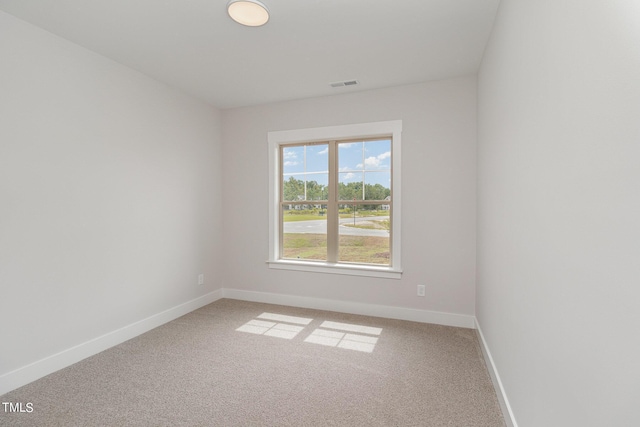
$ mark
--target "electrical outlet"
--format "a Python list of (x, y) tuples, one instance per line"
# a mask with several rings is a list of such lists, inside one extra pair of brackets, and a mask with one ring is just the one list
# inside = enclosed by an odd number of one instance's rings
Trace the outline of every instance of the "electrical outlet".
[(199, 274), (198, 279), (198, 285), (203, 285), (204, 283), (204, 274)]
[(418, 285), (417, 288), (417, 296), (424, 297), (425, 295), (425, 285)]

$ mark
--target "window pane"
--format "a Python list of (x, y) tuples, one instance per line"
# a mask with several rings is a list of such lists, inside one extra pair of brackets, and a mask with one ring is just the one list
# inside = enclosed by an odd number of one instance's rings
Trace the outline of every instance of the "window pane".
[(304, 172), (304, 146), (297, 146), (293, 147), (282, 147), (282, 159), (283, 165), (282, 164), (283, 175), (289, 175)]
[(338, 143), (338, 165), (339, 171), (343, 172), (361, 170), (363, 169), (363, 142), (350, 142), (346, 143)]
[(327, 200), (328, 196), (327, 192), (328, 182), (328, 144), (318, 144), (317, 145), (286, 147), (282, 147), (283, 171), (283, 180), (282, 184), (283, 194), (283, 201)]
[(299, 179), (299, 175), (294, 176), (286, 175), (282, 178), (284, 179), (283, 186), (283, 201), (297, 201), (304, 200), (305, 190), (305, 184), (303, 180)]
[(364, 168), (367, 170), (390, 170), (391, 166), (391, 140), (382, 140), (380, 141), (368, 141), (364, 143)]
[(339, 192), (338, 196), (339, 200), (363, 200), (363, 172), (341, 172), (339, 175), (339, 184), (338, 182)]
[(385, 265), (390, 265), (390, 205), (379, 204), (375, 205), (351, 205), (342, 205), (340, 211), (339, 242), (339, 262), (362, 263)]
[(390, 171), (378, 171), (374, 172), (365, 172), (365, 200), (391, 200), (386, 198), (391, 196), (391, 175)]
[(326, 205), (295, 205), (283, 205), (283, 221), (282, 225), (283, 235), (283, 239), (282, 258), (287, 259), (314, 260), (319, 260), (326, 261), (327, 257), (327, 232)]
[(328, 200), (328, 173), (315, 173), (313, 174), (306, 174), (306, 200)]
[(319, 144), (317, 145), (311, 145), (306, 147), (306, 154), (305, 159), (306, 163), (305, 172), (310, 173), (315, 173), (319, 172), (324, 173), (328, 173), (328, 144)]

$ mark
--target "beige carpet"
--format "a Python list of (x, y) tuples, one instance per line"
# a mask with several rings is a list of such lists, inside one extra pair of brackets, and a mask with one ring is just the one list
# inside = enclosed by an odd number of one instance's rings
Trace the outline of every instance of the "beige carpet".
[(133, 339), (0, 397), (1, 402), (32, 402), (32, 413), (5, 413), (0, 406), (0, 426), (426, 426), (505, 426), (474, 330), (223, 299)]

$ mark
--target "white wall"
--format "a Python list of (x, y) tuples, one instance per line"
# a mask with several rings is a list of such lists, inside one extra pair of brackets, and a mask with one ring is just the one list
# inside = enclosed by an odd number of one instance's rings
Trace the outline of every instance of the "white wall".
[[(458, 79), (223, 111), (223, 181), (225, 256), (225, 288), (299, 296), (468, 315), (474, 316), (475, 286), (475, 265), (476, 83), (474, 77)], [(268, 168), (267, 131), (274, 131), (390, 120), (403, 120), (402, 145), (402, 250), (404, 275), (401, 280), (367, 278), (269, 269), (266, 263), (268, 256)], [(426, 299), (415, 296), (417, 284), (426, 284)]]
[[(0, 12), (0, 323), (2, 330), (0, 377), (6, 373), (205, 294), (221, 287), (220, 260), (220, 115), (217, 110), (120, 65)], [(197, 274), (205, 273), (206, 286), (197, 286)]]
[(638, 303), (640, 296), (640, 68), (640, 3), (631, 1), (540, 0), (527, 2), (503, 0), (478, 79), (478, 263), (477, 316), (519, 426), (637, 426), (640, 395), (640, 352)]

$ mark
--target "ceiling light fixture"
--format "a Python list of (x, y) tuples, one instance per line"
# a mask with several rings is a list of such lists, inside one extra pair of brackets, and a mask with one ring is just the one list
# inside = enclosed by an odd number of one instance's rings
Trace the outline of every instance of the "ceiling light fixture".
[(246, 26), (256, 27), (266, 24), (269, 19), (269, 13), (267, 7), (259, 1), (255, 0), (230, 0), (227, 6), (229, 16), (235, 21)]

